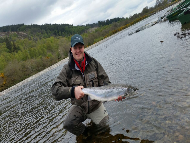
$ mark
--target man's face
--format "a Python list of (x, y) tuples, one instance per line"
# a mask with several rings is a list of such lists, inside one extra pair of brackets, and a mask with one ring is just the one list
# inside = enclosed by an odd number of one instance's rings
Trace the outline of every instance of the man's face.
[(73, 55), (74, 59), (75, 59), (79, 62), (83, 60), (84, 54), (84, 45), (80, 43), (77, 43), (77, 45), (76, 43), (74, 47), (71, 47), (71, 51)]

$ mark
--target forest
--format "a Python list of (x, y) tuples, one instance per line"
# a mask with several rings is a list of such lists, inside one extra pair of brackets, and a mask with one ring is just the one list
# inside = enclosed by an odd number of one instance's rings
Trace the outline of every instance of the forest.
[(175, 3), (179, 1), (170, 2), (163, 0), (159, 1), (157, 0), (156, 5), (150, 8), (146, 7), (141, 12), (125, 18), (119, 18), (108, 19), (104, 21), (98, 21), (97, 23), (82, 25), (75, 26), (67, 24), (49, 24), (39, 25), (35, 24), (27, 25), (21, 24), (13, 25), (9, 25), (0, 27), (0, 92), (31, 76), (39, 72), (63, 59), (67, 57), (70, 47), (70, 40), (72, 35), (77, 33), (82, 35), (84, 39), (85, 47), (87, 47), (97, 42), (118, 32), (138, 22)]

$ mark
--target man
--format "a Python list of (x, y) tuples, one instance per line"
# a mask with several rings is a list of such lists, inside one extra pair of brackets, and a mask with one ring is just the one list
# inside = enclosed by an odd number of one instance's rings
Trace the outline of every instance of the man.
[[(87, 134), (87, 129), (82, 122), (89, 118), (97, 125), (101, 124), (106, 117), (108, 117), (108, 114), (102, 102), (94, 100), (88, 101), (88, 95), (83, 94), (82, 88), (89, 87), (93, 87), (102, 86), (106, 85), (110, 83), (109, 79), (106, 73), (100, 63), (86, 52), (84, 50), (84, 45), (83, 38), (79, 34), (75, 34), (71, 39), (71, 47), (69, 53), (69, 59), (68, 64), (65, 64), (62, 70), (52, 87), (52, 91), (53, 97), (57, 100), (67, 99), (70, 98), (71, 100), (72, 106), (65, 120), (64, 128), (70, 132), (76, 135)], [(116, 100), (122, 100), (122, 97), (120, 97)]]

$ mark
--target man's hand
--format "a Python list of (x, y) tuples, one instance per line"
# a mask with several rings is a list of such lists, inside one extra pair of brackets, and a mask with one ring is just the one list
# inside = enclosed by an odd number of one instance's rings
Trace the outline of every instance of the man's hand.
[(116, 98), (115, 101), (119, 101), (117, 102), (122, 101), (122, 99), (125, 99), (125, 97), (119, 96), (117, 100)]
[(84, 97), (84, 93), (81, 89), (85, 87), (81, 86), (78, 86), (77, 87), (76, 86), (74, 91), (75, 95), (76, 100), (77, 99), (82, 99), (80, 98)]

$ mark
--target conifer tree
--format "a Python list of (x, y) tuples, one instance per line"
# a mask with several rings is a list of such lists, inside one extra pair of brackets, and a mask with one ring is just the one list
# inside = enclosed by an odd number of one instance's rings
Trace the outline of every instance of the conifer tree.
[(10, 54), (12, 51), (12, 44), (8, 37), (5, 38), (6, 48), (9, 49)]

